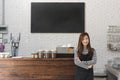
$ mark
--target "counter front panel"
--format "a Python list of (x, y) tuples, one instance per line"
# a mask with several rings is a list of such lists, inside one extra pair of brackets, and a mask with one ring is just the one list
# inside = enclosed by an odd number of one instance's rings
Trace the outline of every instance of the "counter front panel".
[(5, 59), (0, 59), (0, 80), (74, 80), (75, 71), (75, 67), (74, 63), (73, 58), (48, 58), (44, 59), (46, 58), (40, 59), (41, 58), (36, 59), (32, 58), (3, 58)]

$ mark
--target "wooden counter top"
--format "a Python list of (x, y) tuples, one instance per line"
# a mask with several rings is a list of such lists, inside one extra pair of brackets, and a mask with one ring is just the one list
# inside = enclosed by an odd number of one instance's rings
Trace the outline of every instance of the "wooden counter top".
[(36, 60), (34, 61), (45, 60), (59, 60), (57, 61), (61, 60), (59, 61), (63, 60), (61, 61), (68, 60), (72, 60), (73, 62), (73, 58), (0, 58), (0, 62), (1, 61), (11, 60), (9, 61), (17, 60), (22, 61), (20, 60), (25, 61), (29, 60), (28, 61), (30, 60), (33, 61)]
[(1, 58), (0, 61), (0, 80), (74, 80), (75, 71), (75, 67), (73, 58)]

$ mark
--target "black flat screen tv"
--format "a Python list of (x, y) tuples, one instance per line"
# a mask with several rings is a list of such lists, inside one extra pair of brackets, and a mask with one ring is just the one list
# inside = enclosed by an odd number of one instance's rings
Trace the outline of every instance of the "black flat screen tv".
[(68, 2), (40, 2), (42, 3), (38, 2), (32, 2), (31, 5), (31, 33), (80, 33), (85, 31), (85, 3), (77, 2), (72, 3)]

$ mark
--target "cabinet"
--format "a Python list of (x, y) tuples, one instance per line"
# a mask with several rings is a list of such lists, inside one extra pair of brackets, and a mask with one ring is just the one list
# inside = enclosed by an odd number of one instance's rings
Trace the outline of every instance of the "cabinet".
[(116, 69), (109, 65), (104, 66), (106, 67), (107, 76), (107, 80), (120, 80), (120, 69)]
[(107, 80), (117, 80), (117, 77), (111, 73), (112, 72), (107, 71)]

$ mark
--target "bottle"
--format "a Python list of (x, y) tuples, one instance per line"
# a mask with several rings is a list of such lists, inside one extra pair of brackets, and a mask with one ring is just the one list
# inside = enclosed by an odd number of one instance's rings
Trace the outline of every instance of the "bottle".
[(4, 50), (5, 46), (1, 43), (0, 44), (0, 52), (4, 52)]

